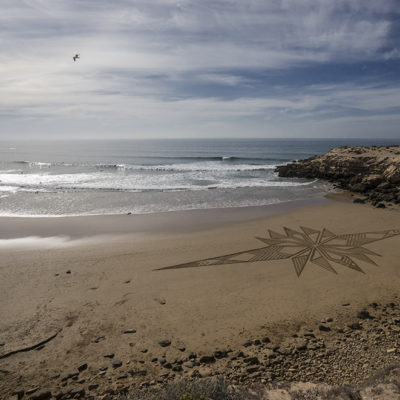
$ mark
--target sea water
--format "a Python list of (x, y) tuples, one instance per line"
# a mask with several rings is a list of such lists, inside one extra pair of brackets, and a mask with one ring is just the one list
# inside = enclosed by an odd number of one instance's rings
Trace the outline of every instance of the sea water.
[(180, 139), (164, 140), (104, 140), (82, 141), (0, 141), (0, 216), (51, 216), (117, 214), (130, 212), (134, 214), (193, 209), (258, 206), (322, 196), (328, 189), (327, 183), (316, 180), (280, 178), (275, 171), (276, 166), (285, 164), (291, 161), (325, 153), (334, 147), (342, 145), (399, 144), (400, 141), (354, 140), (307, 140), (239, 139), (235, 140), (217, 139), (186, 140)]

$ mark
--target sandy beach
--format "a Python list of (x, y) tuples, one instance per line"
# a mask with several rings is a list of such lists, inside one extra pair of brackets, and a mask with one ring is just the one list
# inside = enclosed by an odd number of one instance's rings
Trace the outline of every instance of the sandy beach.
[[(305, 327), (315, 329), (323, 318), (332, 318), (335, 326), (342, 326), (352, 319), (358, 310), (373, 302), (389, 302), (398, 297), (400, 284), (400, 213), (398, 208), (378, 209), (345, 201), (326, 201), (321, 204), (277, 212), (257, 211), (253, 214), (248, 210), (229, 222), (227, 210), (217, 220), (218, 210), (172, 213), (164, 213), (158, 221), (164, 227), (157, 232), (156, 215), (41, 219), (1, 219), (0, 302), (0, 355), (34, 345), (58, 333), (55, 337), (41, 348), (15, 354), (0, 360), (1, 393), (4, 398), (19, 389), (49, 388), (53, 391), (61, 390), (67, 381), (61, 379), (83, 364), (88, 376), (79, 384), (86, 388), (93, 382), (100, 387), (128, 387), (144, 381), (158, 380), (166, 371), (158, 361), (186, 358), (193, 352), (199, 357), (213, 353), (219, 349), (237, 350), (248, 340), (264, 337), (279, 345), (287, 337)], [(291, 235), (327, 236), (326, 231), (343, 241), (340, 235), (360, 233), (359, 238), (370, 239), (362, 244), (353, 237), (352, 248), (363, 247), (373, 264), (352, 250), (348, 254), (356, 266), (349, 267), (328, 261), (335, 274), (314, 255), (309, 257), (298, 277), (292, 256), (272, 256), (269, 250), (263, 260), (252, 262), (246, 254), (237, 255), (222, 264), (214, 258), (272, 246), (270, 242), (261, 242), (258, 238), (289, 240)], [(188, 268), (158, 269), (206, 259)], [(128, 371), (146, 371), (145, 377), (140, 373), (123, 376)], [(173, 375), (184, 375), (192, 372), (184, 368)], [(111, 366), (116, 360), (122, 362), (121, 367)], [(136, 217), (141, 228), (135, 229)], [(196, 220), (200, 224), (193, 229)], [(148, 229), (143, 228), (149, 220)]]

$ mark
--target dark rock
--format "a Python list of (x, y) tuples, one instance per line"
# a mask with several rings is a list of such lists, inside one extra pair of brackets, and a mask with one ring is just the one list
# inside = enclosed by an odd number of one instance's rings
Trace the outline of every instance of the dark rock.
[(304, 339), (303, 341), (297, 343), (296, 348), (298, 351), (302, 351), (307, 349), (307, 343)]
[(162, 364), (164, 368), (168, 369), (172, 369), (172, 364), (170, 362), (166, 362)]
[(365, 204), (366, 202), (364, 199), (360, 198), (355, 198), (353, 201), (353, 203)]
[(167, 347), (171, 345), (171, 341), (169, 340), (162, 340), (158, 342), (161, 347)]
[(99, 384), (91, 384), (88, 386), (88, 390), (91, 391), (96, 390), (99, 386)]
[(361, 330), (362, 328), (362, 327), (359, 322), (356, 322), (349, 324), (348, 327), (353, 330)]
[(253, 344), (257, 346), (261, 345), (261, 341), (258, 339), (257, 339), (253, 341)]
[(121, 367), (123, 363), (122, 362), (122, 361), (117, 360), (112, 363), (112, 367), (115, 369)]
[(201, 357), (199, 361), (201, 362), (199, 363), (206, 363), (204, 364), (213, 363), (216, 361), (214, 356), (205, 355)]
[(256, 357), (249, 357), (244, 359), (244, 362), (249, 365), (258, 365), (260, 363), (258, 358)]
[(136, 329), (128, 329), (122, 332), (125, 334), (132, 334), (136, 333)]
[(262, 340), (263, 343), (270, 343), (271, 342), (269, 338), (270, 337), (264, 337)]
[(127, 372), (132, 376), (145, 376), (147, 375), (147, 371), (145, 370), (134, 370), (132, 369)]
[(247, 373), (250, 374), (254, 373), (258, 371), (259, 371), (259, 367), (250, 367), (246, 369)]
[(79, 374), (78, 372), (73, 372), (66, 375), (66, 376), (62, 378), (62, 381), (66, 381), (70, 379), (77, 379)]
[(23, 390), (16, 390), (18, 391), (14, 391), (12, 395), (17, 397), (18, 399), (18, 400), (22, 399), (25, 393), (25, 391)]
[(188, 358), (191, 359), (196, 359), (197, 358), (197, 354), (193, 352), (189, 354)]
[(371, 316), (369, 312), (365, 310), (363, 310), (357, 313), (357, 318), (362, 319), (367, 319), (371, 318)]
[(182, 352), (183, 352), (187, 349), (184, 347), (179, 347), (178, 350)]
[(329, 326), (323, 325), (319, 325), (319, 330), (324, 332), (328, 332), (332, 330), (331, 329)]
[(106, 358), (110, 358), (110, 359), (114, 358), (115, 354), (113, 353), (109, 353), (107, 354), (106, 354), (102, 357)]
[(86, 363), (84, 364), (83, 364), (79, 366), (77, 367), (79, 368), (77, 368), (79, 372), (81, 372), (87, 369), (88, 368), (88, 364)]
[(75, 389), (71, 389), (71, 391), (69, 393), (71, 397), (76, 399), (77, 398), (81, 398), (85, 396), (85, 389), (83, 388), (73, 388)]
[(142, 353), (147, 353), (148, 351), (148, 349), (144, 349), (140, 350)]
[(248, 347), (252, 345), (252, 341), (248, 341), (243, 344), (244, 347)]
[(214, 352), (214, 357), (217, 359), (221, 359), (227, 357), (227, 353), (228, 354), (226, 350), (218, 350)]
[(67, 270), (66, 273), (67, 274), (71, 274), (71, 270)]
[(107, 371), (108, 369), (108, 367), (107, 366), (103, 366), (98, 369), (101, 371)]
[(173, 366), (172, 370), (176, 372), (181, 372), (183, 369), (181, 365), (176, 365), (174, 366)]
[(381, 202), (377, 204), (376, 207), (377, 208), (386, 208), (386, 205), (383, 203)]
[(45, 391), (31, 397), (31, 400), (47, 400), (51, 398), (52, 397), (52, 393), (49, 391)]
[(106, 337), (104, 336), (100, 336), (93, 340), (94, 343), (98, 343), (106, 339)]

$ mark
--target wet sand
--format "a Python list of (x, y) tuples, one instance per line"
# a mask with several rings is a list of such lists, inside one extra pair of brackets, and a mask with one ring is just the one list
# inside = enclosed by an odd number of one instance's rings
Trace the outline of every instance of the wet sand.
[[(1, 219), (1, 239), (63, 236), (66, 240), (41, 242), (39, 246), (0, 246), (0, 345), (0, 354), (35, 344), (61, 330), (59, 334), (42, 349), (16, 354), (0, 361), (0, 380), (3, 394), (9, 394), (17, 388), (43, 387), (60, 388), (62, 381), (50, 377), (66, 373), (87, 362), (89, 371), (99, 371), (100, 366), (109, 365), (103, 385), (110, 385), (114, 375), (128, 368), (139, 367), (148, 371), (146, 380), (157, 379), (165, 370), (151, 360), (165, 354), (168, 359), (182, 357), (182, 350), (204, 355), (221, 348), (239, 348), (246, 340), (267, 335), (277, 342), (289, 331), (295, 332), (302, 326), (313, 326), (328, 315), (336, 321), (343, 321), (362, 306), (375, 301), (388, 301), (400, 293), (400, 230), (400, 209), (375, 209), (369, 206), (342, 202), (327, 202), (278, 213), (236, 216), (237, 220), (215, 210), (164, 215), (41, 219)], [(349, 254), (362, 272), (330, 261), (337, 273), (330, 272), (320, 259), (309, 257), (299, 277), (296, 272), (292, 258), (265, 256), (263, 261), (249, 262), (249, 258), (236, 259), (234, 263), (217, 264), (213, 261), (199, 263), (198, 267), (163, 270), (157, 269), (269, 246), (255, 237), (270, 239), (268, 229), (287, 237), (284, 226), (302, 233), (301, 226), (322, 232), (323, 227), (335, 235), (362, 233), (361, 238), (374, 236), (376, 240), (363, 245), (369, 252), (367, 256), (378, 265), (370, 264), (353, 252)], [(124, 364), (114, 373), (106, 353), (115, 353), (114, 360), (121, 360)], [(165, 348), (159, 345), (160, 340), (168, 340), (172, 343)], [(135, 384), (141, 377), (130, 377), (127, 383)], [(132, 221), (139, 220), (141, 228), (134, 230)], [(123, 333), (133, 329), (136, 333)]]
[(307, 206), (329, 203), (327, 198), (316, 197), (311, 199), (293, 201), (264, 206), (223, 208), (200, 210), (193, 210), (144, 214), (103, 215), (99, 216), (47, 217), (0, 217), (0, 240), (33, 236), (44, 237), (64, 236), (73, 239), (90, 237), (102, 235), (119, 235), (137, 233), (187, 233), (240, 223), (276, 215)]

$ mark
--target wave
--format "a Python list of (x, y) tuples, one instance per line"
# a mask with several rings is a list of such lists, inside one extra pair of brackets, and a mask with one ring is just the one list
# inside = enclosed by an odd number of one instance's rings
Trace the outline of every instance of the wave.
[[(159, 157), (140, 157), (135, 156), (136, 159), (150, 159), (165, 160), (169, 161), (173, 160), (177, 162), (169, 162), (160, 165), (168, 165), (179, 164), (179, 160), (181, 160), (188, 164), (190, 161), (197, 162), (217, 161), (221, 162), (238, 162), (243, 161), (249, 163), (258, 163), (262, 162), (268, 164), (272, 162), (277, 163), (289, 162), (290, 160), (283, 158), (256, 158), (248, 157), (226, 156), (212, 156), (214, 157), (206, 156), (202, 157), (197, 156), (191, 157), (167, 157), (163, 156)], [(98, 163), (94, 164), (88, 163), (76, 163), (56, 162), (40, 161), (16, 160), (11, 163), (33, 166), (45, 167), (56, 166), (74, 166), (93, 167), (116, 168), (120, 165), (143, 166), (154, 165), (158, 164), (144, 163), (145, 164), (138, 163), (134, 164), (112, 163)]]
[(49, 163), (51, 162), (29, 161), (22, 160), (20, 161), (14, 161), (14, 163), (18, 164), (29, 165), (30, 167), (34, 167), (45, 168), (43, 167), (49, 168), (55, 164)]
[(9, 192), (16, 193), (14, 192), (18, 191), (19, 186), (17, 185), (1, 185), (0, 183), (0, 192)]
[[(18, 161), (13, 161), (14, 164), (19, 164), (28, 165), (31, 167), (43, 167), (62, 166), (79, 166), (79, 164), (67, 163), (61, 162), (51, 163), (53, 162), (36, 161), (16, 160)], [(85, 164), (81, 164), (82, 167)]]
[(11, 173), (9, 174), (14, 173), (20, 173), (24, 171), (21, 169), (9, 169), (7, 170), (1, 170), (1, 173), (6, 173), (8, 174)]
[(231, 189), (243, 188), (268, 187), (291, 187), (308, 185), (313, 183), (309, 181), (279, 180), (272, 174), (267, 176), (250, 178), (246, 176), (232, 178), (226, 174), (207, 174), (195, 171), (193, 173), (185, 174), (174, 173), (165, 175), (151, 174), (123, 174), (117, 176), (113, 173), (104, 172), (67, 174), (0, 174), (0, 191), (6, 192), (21, 191), (123, 191), (131, 192), (181, 190)]
[(231, 156), (227, 155), (213, 156), (153, 156), (155, 157), (149, 156), (139, 156), (135, 155), (135, 159), (150, 159), (155, 158), (153, 159), (168, 160), (180, 160), (191, 161), (189, 160), (198, 161), (257, 161), (277, 161), (288, 162), (292, 159), (285, 158), (255, 157), (251, 157)]
[(142, 171), (166, 171), (164, 172), (172, 171), (176, 172), (197, 171), (199, 172), (204, 171), (253, 171), (274, 170), (279, 164), (228, 164), (226, 165), (209, 161), (210, 162), (198, 163), (191, 163), (169, 164), (147, 165), (121, 164), (97, 164), (95, 168), (102, 170), (113, 170)]

